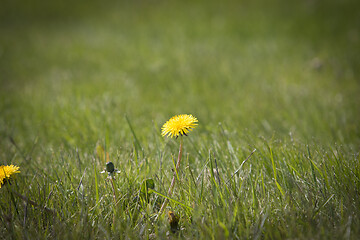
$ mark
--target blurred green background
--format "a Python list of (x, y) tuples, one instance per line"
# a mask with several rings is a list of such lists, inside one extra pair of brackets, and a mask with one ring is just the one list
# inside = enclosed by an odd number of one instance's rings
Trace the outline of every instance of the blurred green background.
[(132, 136), (124, 115), (128, 116), (139, 138), (145, 141), (154, 131), (159, 133), (161, 125), (174, 114), (189, 113), (198, 117), (200, 124), (200, 133), (206, 136), (215, 132), (220, 121), (229, 131), (248, 132), (256, 136), (287, 138), (290, 134), (303, 142), (336, 143), (359, 147), (360, 96), (359, 92), (360, 40), (360, 17), (358, 1), (280, 1), (107, 1), (99, 2), (77, 1), (5, 1), (1, 2), (0, 13), (0, 80), (1, 84), (0, 123), (2, 156), (8, 147), (8, 136), (13, 137), (20, 146), (29, 148), (36, 138), (45, 146), (67, 146), (93, 149), (96, 142), (107, 134), (110, 142), (118, 146), (130, 141)]

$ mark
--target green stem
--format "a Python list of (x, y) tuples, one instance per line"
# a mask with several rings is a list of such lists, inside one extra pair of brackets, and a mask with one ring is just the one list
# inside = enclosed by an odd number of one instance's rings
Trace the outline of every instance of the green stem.
[(12, 200), (17, 211), (17, 205), (15, 203), (13, 196), (15, 196), (21, 199), (25, 202), (31, 205), (40, 209), (42, 209), (50, 213), (56, 214), (55, 210), (49, 208), (45, 206), (43, 207), (39, 204), (34, 201), (31, 200), (25, 196), (19, 193), (14, 190), (13, 190), (8, 187), (7, 189), (10, 191), (12, 198)]
[[(176, 176), (179, 171), (181, 159), (182, 157), (182, 152), (183, 146), (182, 148), (183, 142), (182, 135), (180, 138), (180, 142), (178, 158), (176, 166), (176, 172), (175, 170), (174, 175), (170, 186), (168, 192), (168, 197), (171, 197), (172, 194), (175, 186)], [(165, 199), (164, 203), (163, 203), (156, 219), (162, 214), (167, 205), (168, 201), (168, 199)]]
[(118, 203), (117, 202), (116, 197), (116, 193), (114, 184), (113, 177), (111, 177), (111, 183), (113, 192), (113, 196), (114, 204)]
[(116, 208), (117, 201), (116, 198), (116, 193), (114, 184), (114, 180), (112, 176), (111, 177), (111, 184), (113, 192), (113, 198), (114, 202), (113, 209), (113, 221), (112, 228), (114, 229), (115, 224)]

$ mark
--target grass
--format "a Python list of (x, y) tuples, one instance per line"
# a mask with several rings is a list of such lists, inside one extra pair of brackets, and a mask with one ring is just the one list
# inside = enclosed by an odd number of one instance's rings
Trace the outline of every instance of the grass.
[[(0, 10), (0, 163), (21, 166), (15, 180), (0, 189), (0, 235), (5, 239), (89, 239), (160, 238), (215, 239), (285, 239), (356, 239), (360, 234), (360, 169), (359, 158), (360, 134), (359, 56), (360, 43), (358, 1), (271, 1), (227, 1), (221, 4), (214, 1), (144, 1), (92, 3), (61, 1), (39, 2), (4, 1)], [(170, 185), (179, 146), (179, 140), (163, 138), (159, 129), (171, 116), (181, 113), (191, 113), (199, 119), (199, 126), (184, 139), (183, 159), (173, 194), (167, 208), (179, 216), (179, 230), (172, 234), (166, 213), (154, 221)], [(120, 173), (115, 175), (114, 190), (104, 171), (106, 160), (97, 146), (102, 146)], [(150, 183), (154, 182), (154, 190), (147, 190)], [(252, 156), (243, 162), (255, 150)]]

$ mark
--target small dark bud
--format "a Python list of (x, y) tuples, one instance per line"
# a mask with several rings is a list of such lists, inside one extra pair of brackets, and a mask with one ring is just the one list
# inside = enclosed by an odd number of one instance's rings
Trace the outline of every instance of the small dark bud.
[(113, 173), (115, 169), (114, 166), (115, 165), (111, 162), (107, 162), (106, 165), (106, 171), (110, 173)]
[(176, 215), (173, 211), (169, 211), (168, 213), (168, 217), (170, 226), (172, 232), (174, 233), (178, 230), (179, 226), (179, 216)]

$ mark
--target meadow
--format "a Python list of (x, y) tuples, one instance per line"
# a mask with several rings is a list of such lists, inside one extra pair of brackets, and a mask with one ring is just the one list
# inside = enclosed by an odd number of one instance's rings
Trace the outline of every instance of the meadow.
[[(0, 187), (0, 239), (290, 239), (358, 239), (360, 232), (360, 31), (359, 3), (355, 0), (259, 1), (105, 1), (101, 2), (75, 1), (16, 1), (4, 0), (0, 9), (0, 165), (17, 165), (21, 171)], [(186, 135), (177, 139), (161, 136), (161, 126), (177, 114), (191, 114), (198, 119), (198, 126)], [(181, 138), (183, 142), (183, 158), (178, 172), (174, 170)], [(105, 169), (110, 160), (118, 171), (111, 179)], [(171, 229), (168, 211), (173, 211), (178, 218), (178, 225)], [(174, 174), (176, 178), (174, 193), (170, 198), (167, 193)], [(170, 200), (164, 214), (157, 214), (165, 198)]]

